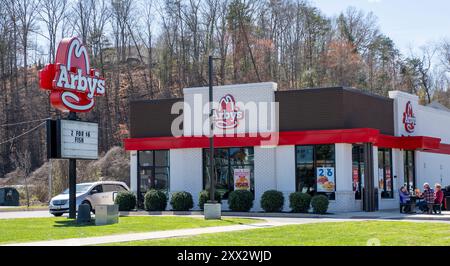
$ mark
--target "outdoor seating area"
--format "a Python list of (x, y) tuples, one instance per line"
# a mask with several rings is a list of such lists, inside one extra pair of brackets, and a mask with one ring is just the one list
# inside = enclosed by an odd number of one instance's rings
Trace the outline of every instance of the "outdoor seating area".
[(436, 183), (433, 190), (428, 183), (423, 183), (424, 191), (422, 192), (418, 189), (414, 189), (414, 193), (410, 193), (405, 186), (401, 187), (399, 192), (400, 198), (400, 213), (404, 213), (413, 214), (418, 213), (416, 209), (419, 209), (419, 213), (428, 214), (442, 214), (442, 209), (448, 210), (449, 206), (448, 206), (447, 202), (450, 202), (450, 198), (448, 194), (450, 186), (443, 190), (440, 184)]

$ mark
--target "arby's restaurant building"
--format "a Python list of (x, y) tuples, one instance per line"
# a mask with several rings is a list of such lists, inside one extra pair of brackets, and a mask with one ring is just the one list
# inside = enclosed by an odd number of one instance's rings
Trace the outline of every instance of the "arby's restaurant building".
[[(261, 195), (268, 190), (279, 190), (285, 195), (284, 211), (289, 211), (289, 194), (296, 191), (327, 195), (330, 200), (329, 212), (372, 211), (399, 208), (398, 190), (405, 184), (409, 189), (422, 188), (423, 183), (450, 185), (450, 111), (438, 106), (423, 106), (418, 103), (418, 97), (401, 91), (390, 91), (388, 97), (382, 97), (351, 88), (339, 87), (278, 91), (276, 82), (215, 86), (213, 97), (215, 105), (213, 118), (214, 123), (215, 165), (216, 188), (222, 195), (222, 209), (226, 211), (228, 194), (235, 189), (249, 189), (255, 196), (253, 211), (261, 211), (260, 202)], [(130, 179), (131, 187), (141, 202), (146, 191), (153, 188), (168, 192), (187, 191), (192, 193), (197, 210), (198, 194), (209, 187), (209, 138), (208, 108), (208, 87), (184, 88), (183, 98), (171, 99), (132, 101), (130, 109), (130, 138), (124, 140), (124, 146), (130, 153)]]

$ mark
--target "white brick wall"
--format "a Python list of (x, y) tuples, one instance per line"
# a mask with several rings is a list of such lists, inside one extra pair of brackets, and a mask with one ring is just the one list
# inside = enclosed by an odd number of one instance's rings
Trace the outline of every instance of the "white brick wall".
[(433, 187), (435, 183), (439, 183), (444, 186), (450, 185), (450, 155), (439, 154), (423, 152), (416, 152), (416, 186), (422, 190), (423, 183), (428, 182)]
[(198, 196), (201, 191), (203, 187), (202, 155), (202, 149), (198, 148), (199, 149), (174, 149), (170, 150), (170, 192), (183, 191), (187, 191), (191, 193), (193, 197), (194, 203), (194, 210), (198, 210)]
[(130, 187), (131, 191), (137, 194), (138, 187), (137, 183), (138, 175), (138, 168), (137, 170), (138, 164), (137, 151), (131, 151), (130, 154)]
[[(213, 95), (214, 102), (218, 103), (223, 96), (230, 93), (234, 97), (238, 107), (251, 103), (271, 103), (275, 102), (275, 95), (274, 93), (277, 89), (277, 84), (272, 82), (266, 82), (262, 83), (255, 83), (232, 85), (218, 86), (214, 86)], [(185, 107), (190, 106), (192, 110), (190, 117), (185, 116), (184, 124), (189, 124), (192, 126), (184, 126), (184, 135), (202, 135), (203, 132), (207, 136), (210, 130), (206, 122), (206, 128), (203, 121), (208, 121), (208, 111), (202, 110), (209, 100), (208, 87), (197, 87), (195, 88), (186, 88), (183, 90)], [(275, 116), (275, 110), (269, 110), (268, 114), (271, 119), (266, 120), (262, 119), (256, 121), (259, 123), (247, 122), (251, 118), (245, 116), (239, 123), (238, 128), (229, 129), (224, 132), (221, 129), (215, 128), (215, 133), (232, 133), (261, 132), (277, 132), (276, 124), (266, 124), (276, 121)], [(196, 100), (202, 101), (200, 106), (194, 104)], [(257, 117), (262, 114), (252, 113)]]
[(252, 210), (257, 211), (261, 211), (260, 200), (263, 193), (268, 190), (276, 189), (276, 173), (275, 154), (276, 148), (271, 148), (255, 147), (254, 149), (255, 183), (255, 198), (254, 205)]
[(352, 144), (345, 144), (339, 143), (335, 145), (336, 165), (336, 173), (335, 171), (336, 179), (336, 196), (334, 201), (330, 201), (329, 211), (333, 212), (346, 211), (358, 211), (362, 210), (361, 200), (356, 201), (352, 186)]
[(290, 211), (289, 204), (289, 197), (290, 193), (295, 192), (295, 168), (296, 170), (295, 161), (295, 146), (290, 145), (288, 146), (278, 146), (275, 151), (276, 173), (276, 189), (282, 192), (285, 198), (284, 211)]

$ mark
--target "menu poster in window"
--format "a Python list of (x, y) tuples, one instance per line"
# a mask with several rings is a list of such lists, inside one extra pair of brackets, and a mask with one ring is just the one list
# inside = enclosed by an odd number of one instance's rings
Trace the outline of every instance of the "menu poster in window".
[(250, 190), (250, 169), (244, 169), (234, 169), (234, 190)]
[(353, 186), (353, 191), (359, 191), (359, 170), (357, 166), (353, 166), (352, 172), (353, 176), (352, 180)]
[(379, 168), (378, 171), (379, 188), (379, 189), (383, 190), (384, 188), (384, 175), (383, 168)]
[(316, 174), (317, 180), (317, 192), (334, 192), (335, 190), (335, 171), (334, 167), (320, 167), (322, 168), (317, 168)]

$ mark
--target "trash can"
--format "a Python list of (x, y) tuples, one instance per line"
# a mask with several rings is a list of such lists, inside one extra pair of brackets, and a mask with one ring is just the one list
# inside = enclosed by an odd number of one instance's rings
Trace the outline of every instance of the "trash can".
[(78, 208), (77, 217), (77, 224), (86, 224), (90, 223), (91, 219), (91, 209), (90, 205), (86, 204), (80, 204)]
[(450, 196), (446, 196), (448, 197), (445, 197), (444, 206), (445, 210), (449, 211), (450, 209)]
[(16, 188), (10, 187), (3, 187), (5, 188), (0, 188), (0, 206), (19, 206), (19, 193)]
[(374, 191), (374, 211), (379, 211), (379, 197), (378, 188), (375, 188)]

